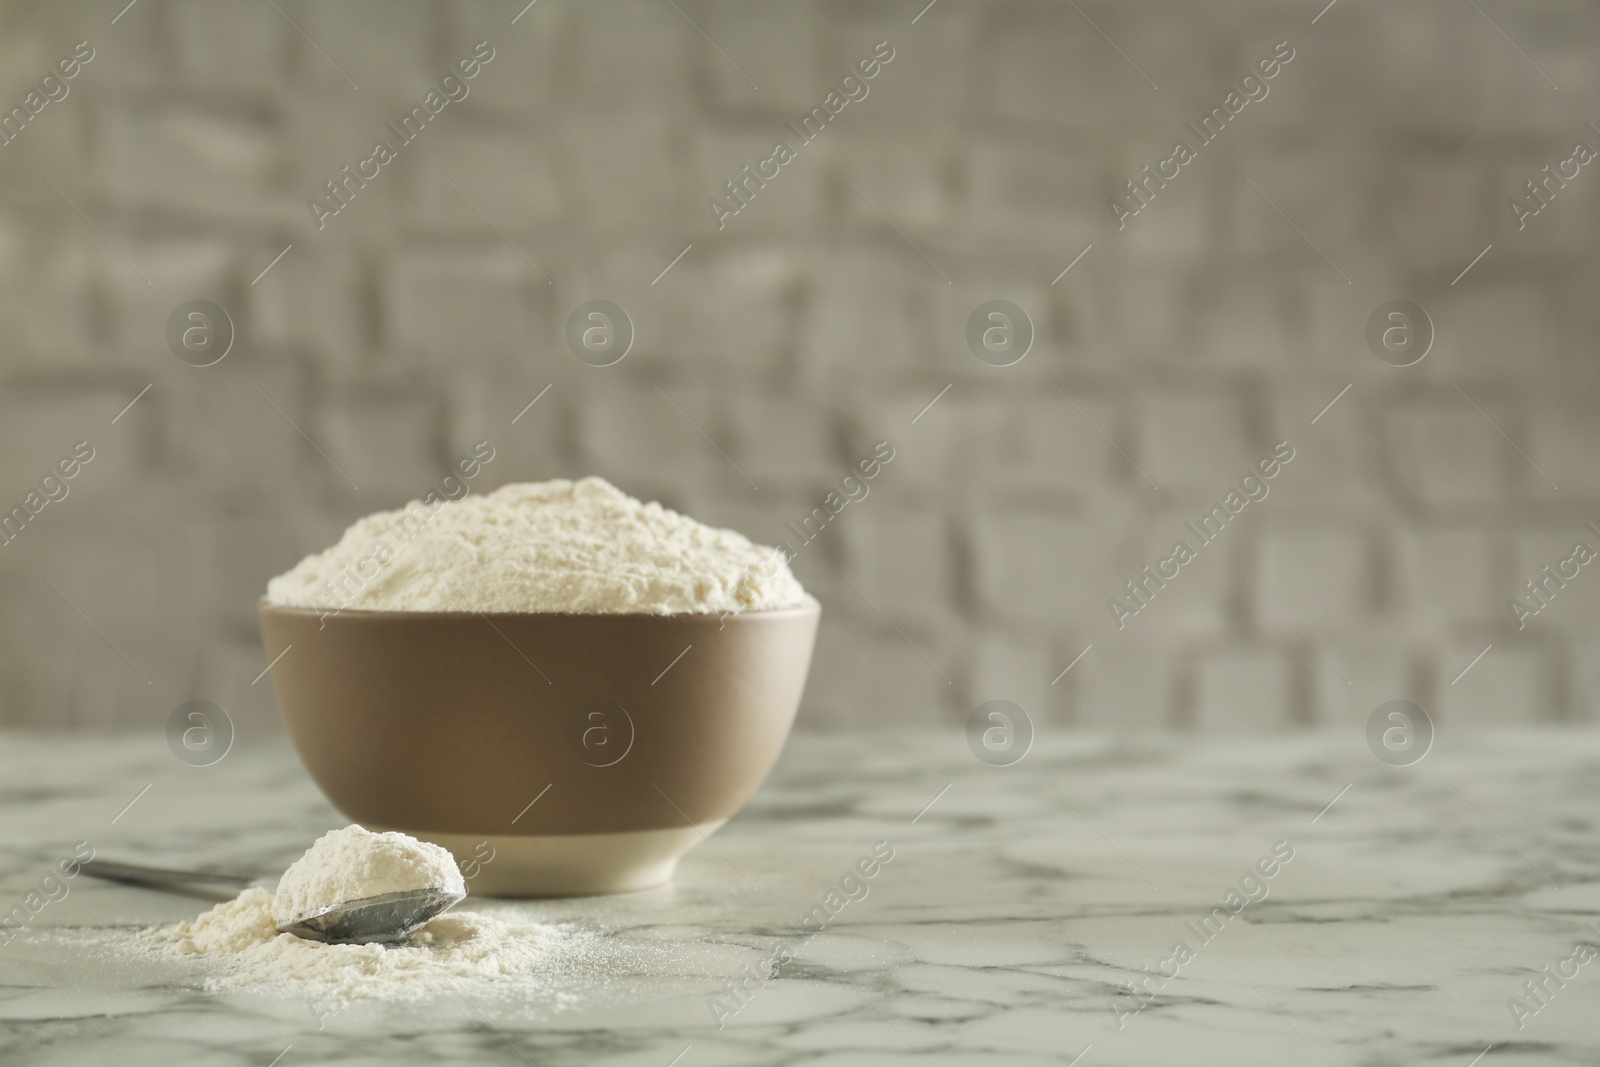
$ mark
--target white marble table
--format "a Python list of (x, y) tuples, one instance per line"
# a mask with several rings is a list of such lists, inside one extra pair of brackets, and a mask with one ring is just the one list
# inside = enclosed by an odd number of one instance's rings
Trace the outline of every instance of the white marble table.
[[(639, 1065), (1067, 1064), (1100, 1065), (1425, 1064), (1492, 1066), (1600, 1062), (1600, 959), (1531, 1000), (1523, 986), (1600, 936), (1600, 875), (1600, 733), (1525, 733), (1441, 741), (1418, 766), (1394, 769), (1375, 760), (1359, 737), (1111, 740), (1045, 736), (1017, 766), (982, 765), (956, 733), (796, 740), (748, 810), (686, 859), (671, 887), (622, 897), (497, 905), (590, 934), (593, 949), (552, 977), (546, 998), (509, 1002), (478, 994), (417, 1005), (359, 1002), (323, 1021), (295, 1000), (205, 993), (196, 975), (116, 957), (97, 946), (107, 929), (174, 921), (201, 910), (196, 901), (78, 879), (0, 951), (0, 1064), (179, 1064), (470, 1063)], [(341, 823), (281, 745), (242, 746), (208, 769), (179, 764), (159, 737), (77, 741), (0, 734), (0, 894), (10, 909), (81, 839), (105, 856), (276, 872), (304, 848), (303, 837)], [(895, 856), (817, 935), (796, 928), (852, 864), (883, 840)], [(1194, 928), (1279, 841), (1294, 857), (1245, 889), (1266, 898), (1213, 918), (1205, 941)], [(737, 979), (751, 989), (718, 1029), (714, 1009)], [(794, 956), (767, 979), (764, 962), (784, 947)], [(1540, 1010), (1515, 1019), (1512, 997)]]

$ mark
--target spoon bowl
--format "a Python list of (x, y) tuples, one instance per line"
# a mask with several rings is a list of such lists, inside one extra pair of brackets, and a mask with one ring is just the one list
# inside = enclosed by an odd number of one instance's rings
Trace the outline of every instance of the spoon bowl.
[(333, 944), (366, 943), (387, 943), (401, 940), (464, 899), (465, 894), (438, 888), (425, 888), (390, 893), (333, 904), (278, 924), (276, 930), (306, 939)]

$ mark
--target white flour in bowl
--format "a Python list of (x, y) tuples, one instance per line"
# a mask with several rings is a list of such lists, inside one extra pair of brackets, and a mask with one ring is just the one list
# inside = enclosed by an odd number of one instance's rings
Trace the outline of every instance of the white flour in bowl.
[(243, 989), (272, 994), (306, 997), (319, 1004), (334, 1005), (360, 998), (413, 999), (452, 990), (463, 980), (516, 979), (534, 974), (562, 936), (547, 926), (467, 911), (449, 911), (396, 945), (320, 943), (277, 931), (275, 922), (332, 903), (423, 885), (463, 886), (461, 873), (447, 850), (397, 833), (374, 834), (356, 825), (324, 835), (285, 875), (276, 894), (255, 886), (189, 921), (145, 931), (139, 936), (148, 947), (168, 958), (203, 957), (214, 969), (206, 984), (209, 989)]
[(375, 513), (354, 523), (331, 549), (312, 555), (268, 583), (267, 599), (270, 604), (323, 609), (466, 612), (682, 614), (773, 610), (815, 603), (789, 570), (783, 550), (754, 544), (738, 532), (708, 526), (654, 503), (642, 503), (602, 479), (509, 484), (487, 494), (451, 501), (435, 495), (396, 511)]

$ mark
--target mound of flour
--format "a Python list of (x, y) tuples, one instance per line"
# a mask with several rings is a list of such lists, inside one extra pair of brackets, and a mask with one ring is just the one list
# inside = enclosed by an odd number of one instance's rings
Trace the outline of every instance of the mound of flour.
[(396, 511), (376, 513), (354, 523), (331, 549), (312, 555), (268, 583), (267, 599), (270, 604), (316, 608), (407, 611), (666, 614), (772, 610), (812, 603), (777, 549), (757, 545), (737, 532), (708, 526), (654, 503), (642, 503), (602, 479), (509, 484), (487, 494), (449, 501), (435, 495)]
[(409, 999), (438, 995), (464, 980), (524, 978), (535, 973), (553, 946), (549, 927), (472, 912), (448, 912), (395, 945), (320, 943), (277, 931), (275, 923), (327, 904), (425, 885), (464, 889), (461, 873), (449, 851), (398, 833), (373, 833), (355, 825), (323, 836), (285, 873), (276, 894), (255, 886), (192, 920), (140, 933), (144, 944), (166, 958), (203, 957), (214, 971), (205, 984), (212, 989), (239, 989), (302, 997), (330, 1006), (362, 998)]
[(405, 941), (387, 947), (379, 944), (326, 944), (276, 932), (271, 892), (254, 886), (190, 921), (142, 932), (146, 944), (165, 957), (203, 957), (215, 968), (205, 985), (212, 990), (240, 989), (272, 995), (302, 996), (320, 1004), (336, 1004), (358, 999), (418, 999), (453, 990), (463, 980), (514, 979), (535, 973), (549, 950), (547, 928), (533, 923), (504, 920), (482, 913), (452, 911), (434, 920)]
[(442, 847), (396, 832), (374, 833), (356, 824), (329, 832), (315, 842), (302, 858), (291, 865), (281, 878), (271, 904), (271, 916), (279, 923), (299, 918), (330, 905), (394, 892), (437, 887), (456, 893), (466, 893), (463, 876), (452, 854)]

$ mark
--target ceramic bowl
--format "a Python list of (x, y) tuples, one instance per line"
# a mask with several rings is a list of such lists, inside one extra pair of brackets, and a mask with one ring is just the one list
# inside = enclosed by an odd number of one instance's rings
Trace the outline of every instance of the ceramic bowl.
[(447, 847), (459, 859), (471, 893), (510, 896), (566, 896), (639, 890), (667, 881), (683, 853), (720, 827), (749, 798), (771, 769), (790, 730), (808, 671), (820, 610), (814, 605), (788, 610), (720, 615), (597, 615), (356, 611), (329, 612), (261, 603), (259, 610), (264, 647), (286, 731), (313, 779), (342, 814), (372, 830), (398, 830)]

